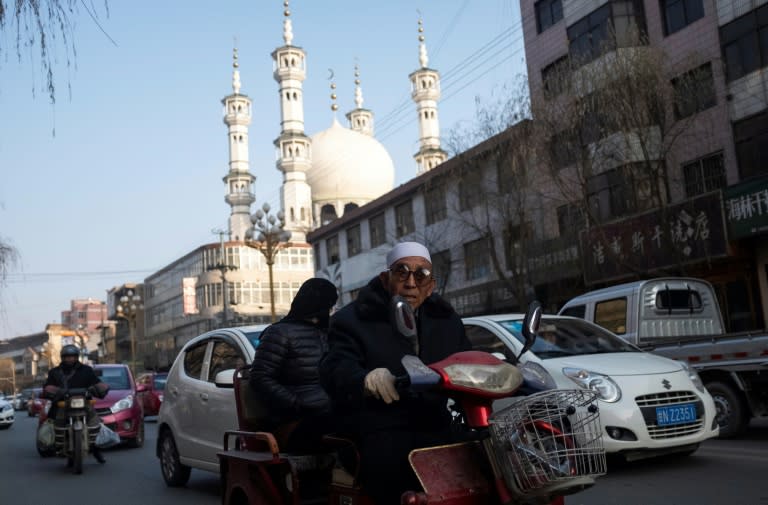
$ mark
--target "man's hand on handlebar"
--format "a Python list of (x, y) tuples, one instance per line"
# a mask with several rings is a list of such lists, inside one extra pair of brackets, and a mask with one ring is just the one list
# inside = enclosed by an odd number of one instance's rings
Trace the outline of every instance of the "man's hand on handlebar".
[(364, 386), (366, 391), (373, 396), (384, 401), (385, 403), (389, 404), (400, 399), (399, 395), (395, 386), (395, 378), (387, 368), (376, 368), (367, 374), (364, 380)]

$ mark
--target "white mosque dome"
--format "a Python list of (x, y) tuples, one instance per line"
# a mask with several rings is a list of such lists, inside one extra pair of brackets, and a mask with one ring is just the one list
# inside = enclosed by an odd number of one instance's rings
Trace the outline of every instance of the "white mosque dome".
[(313, 202), (321, 204), (327, 202), (355, 203), (362, 205), (392, 190), (394, 183), (394, 164), (384, 146), (372, 137), (341, 126), (335, 118), (331, 127), (312, 136), (312, 167), (307, 172), (307, 181), (311, 189)]

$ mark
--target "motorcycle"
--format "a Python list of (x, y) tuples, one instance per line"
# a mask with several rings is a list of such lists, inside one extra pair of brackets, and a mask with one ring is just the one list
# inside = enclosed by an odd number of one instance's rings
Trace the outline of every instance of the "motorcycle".
[[(402, 505), (499, 503), (504, 504), (563, 504), (565, 496), (593, 486), (597, 476), (605, 474), (606, 466), (596, 393), (585, 390), (557, 390), (545, 381), (534, 366), (516, 367), (491, 354), (475, 351), (455, 353), (440, 362), (424, 365), (417, 356), (407, 355), (402, 360), (408, 376), (399, 377), (395, 382), (400, 389), (408, 387), (411, 391), (440, 390), (454, 398), (464, 432), (471, 441), (412, 451), (409, 459), (424, 491), (411, 491), (402, 496)], [(524, 345), (516, 361), (533, 345), (541, 316), (540, 304), (533, 302), (523, 322)], [(406, 302), (395, 300), (395, 322), (400, 334), (409, 339), (416, 339), (415, 322)], [(502, 398), (513, 398), (513, 404), (493, 413), (493, 402)]]
[[(589, 488), (606, 469), (596, 394), (585, 390), (555, 390), (543, 380), (535, 367), (516, 367), (490, 354), (477, 351), (467, 351), (454, 354), (439, 362), (426, 365), (414, 355), (405, 356), (402, 362), (408, 374), (396, 378), (396, 386), (404, 395), (428, 390), (443, 391), (453, 398), (461, 415), (456, 417), (467, 441), (413, 450), (408, 459), (423, 489), (404, 492), (400, 505), (564, 505), (564, 496)], [(321, 503), (353, 505), (366, 505), (371, 502), (357, 479), (357, 464), (328, 464), (327, 454), (282, 454), (272, 433), (254, 431), (265, 408), (253, 403), (254, 393), (248, 390), (247, 368), (235, 372), (234, 385), (240, 430), (225, 432), (224, 451), (219, 454), (221, 478), (224, 485), (223, 505)], [(406, 301), (395, 296), (391, 309), (395, 325), (404, 338), (417, 342), (415, 318)], [(533, 344), (541, 314), (540, 305), (533, 304), (522, 325), (526, 343), (518, 358)], [(310, 481), (306, 476), (324, 468), (329, 470), (323, 491), (309, 495), (305, 491)], [(514, 400), (510, 406), (493, 413), (493, 400), (510, 397)], [(334, 439), (335, 450), (354, 449), (352, 442)]]
[(92, 409), (95, 402), (90, 388), (72, 388), (60, 391), (59, 398), (55, 399), (56, 406), (63, 414), (59, 413), (56, 417), (59, 421), (62, 417), (67, 421), (63, 423), (54, 421), (54, 448), (56, 455), (67, 457), (67, 466), (72, 467), (74, 474), (82, 474), (83, 461), (94, 445), (100, 426), (91, 427), (87, 425), (88, 412)]

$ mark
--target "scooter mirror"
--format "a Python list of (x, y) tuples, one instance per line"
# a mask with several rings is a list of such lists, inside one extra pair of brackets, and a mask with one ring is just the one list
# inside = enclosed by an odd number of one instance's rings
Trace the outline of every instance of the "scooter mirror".
[(542, 309), (540, 302), (534, 300), (530, 304), (523, 320), (522, 327), (522, 334), (525, 340), (524, 346), (517, 357), (518, 361), (521, 356), (530, 349), (536, 339), (536, 335), (538, 331), (541, 319)]
[(392, 297), (390, 305), (391, 316), (395, 327), (399, 334), (409, 341), (413, 349), (415, 355), (419, 354), (418, 334), (417, 332), (415, 315), (411, 306), (403, 297), (397, 295)]

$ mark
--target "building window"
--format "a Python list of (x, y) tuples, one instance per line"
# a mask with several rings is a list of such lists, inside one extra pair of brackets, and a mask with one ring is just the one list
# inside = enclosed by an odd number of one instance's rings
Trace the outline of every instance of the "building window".
[(550, 139), (549, 144), (549, 152), (553, 167), (557, 170), (560, 170), (576, 163), (581, 144), (577, 135), (570, 131), (563, 131), (553, 135)]
[(576, 65), (583, 65), (599, 57), (606, 52), (614, 49), (617, 44), (620, 48), (646, 43), (646, 30), (645, 15), (642, 0), (613, 0), (592, 12), (567, 28), (567, 34), (569, 42), (569, 55)]
[(439, 252), (431, 254), (433, 275), (436, 281), (436, 288), (438, 292), (443, 293), (449, 281), (451, 270), (451, 259), (450, 250), (444, 250)]
[(399, 238), (403, 236), (414, 232), (415, 229), (412, 202), (413, 201), (409, 200), (408, 201), (396, 206), (395, 207), (396, 229), (396, 237)]
[(561, 20), (562, 20), (563, 16), (562, 0), (540, 0), (535, 3), (535, 9), (538, 33), (541, 33)]
[(447, 217), (447, 211), (445, 190), (445, 186), (441, 183), (427, 188), (424, 194), (425, 210), (426, 224), (428, 225), (436, 223), (443, 220)]
[(582, 208), (580, 205), (573, 203), (569, 203), (557, 207), (557, 216), (560, 236), (578, 236), (579, 232), (585, 228), (586, 222), (584, 213)]
[(486, 276), (490, 273), (490, 263), (487, 239), (479, 239), (474, 241), (464, 244), (465, 272), (466, 280), (470, 281), (480, 279)]
[(604, 52), (609, 41), (610, 8), (610, 4), (606, 4), (567, 28), (567, 34), (569, 42), (569, 53), (572, 58), (579, 65), (584, 64), (598, 57)]
[(515, 224), (510, 223), (507, 227), (504, 234), (504, 248), (507, 270), (519, 273), (523, 272), (527, 259), (523, 257), (524, 253), (522, 246), (522, 241), (530, 241), (533, 237), (533, 228), (531, 223)]
[(556, 96), (564, 90), (569, 76), (569, 60), (566, 54), (548, 65), (541, 70), (543, 88), (545, 96), (550, 97)]
[(359, 254), (361, 251), (361, 230), (359, 224), (346, 229), (347, 247), (347, 256), (350, 257)]
[(688, 163), (683, 166), (683, 172), (687, 197), (691, 197), (725, 187), (726, 181), (723, 152), (719, 152)]
[(768, 110), (761, 113), (734, 123), (733, 130), (740, 177), (742, 179), (768, 173)]
[(521, 182), (525, 180), (526, 172), (526, 168), (524, 156), (519, 152), (512, 152), (514, 146), (507, 144), (501, 148), (502, 153), (497, 160), (497, 176), (499, 192), (503, 195), (512, 194), (519, 194)]
[(622, 217), (653, 206), (653, 197), (650, 186), (650, 176), (644, 163), (638, 163), (612, 169), (587, 179), (587, 187), (590, 216), (599, 223)]
[(682, 29), (700, 18), (704, 17), (704, 9), (702, 0), (661, 0), (661, 8), (663, 16), (665, 35), (670, 35)]
[(339, 254), (339, 242), (338, 235), (335, 235), (326, 239), (326, 252), (327, 256), (328, 264), (329, 265), (339, 262), (340, 259)]
[(768, 65), (768, 3), (725, 25), (720, 28), (720, 37), (725, 61), (726, 73), (726, 80), (731, 81), (739, 78), (753, 71)]
[(484, 197), (482, 189), (482, 174), (480, 166), (473, 166), (463, 171), (459, 185), (459, 197), (460, 209), (463, 211), (469, 210), (480, 204)]
[(672, 80), (675, 95), (674, 108), (675, 118), (679, 120), (707, 109), (715, 105), (716, 101), (714, 82), (711, 63), (706, 63)]
[(385, 243), (386, 239), (385, 232), (385, 223), (384, 214), (381, 213), (369, 219), (369, 228), (371, 248), (373, 248)]

